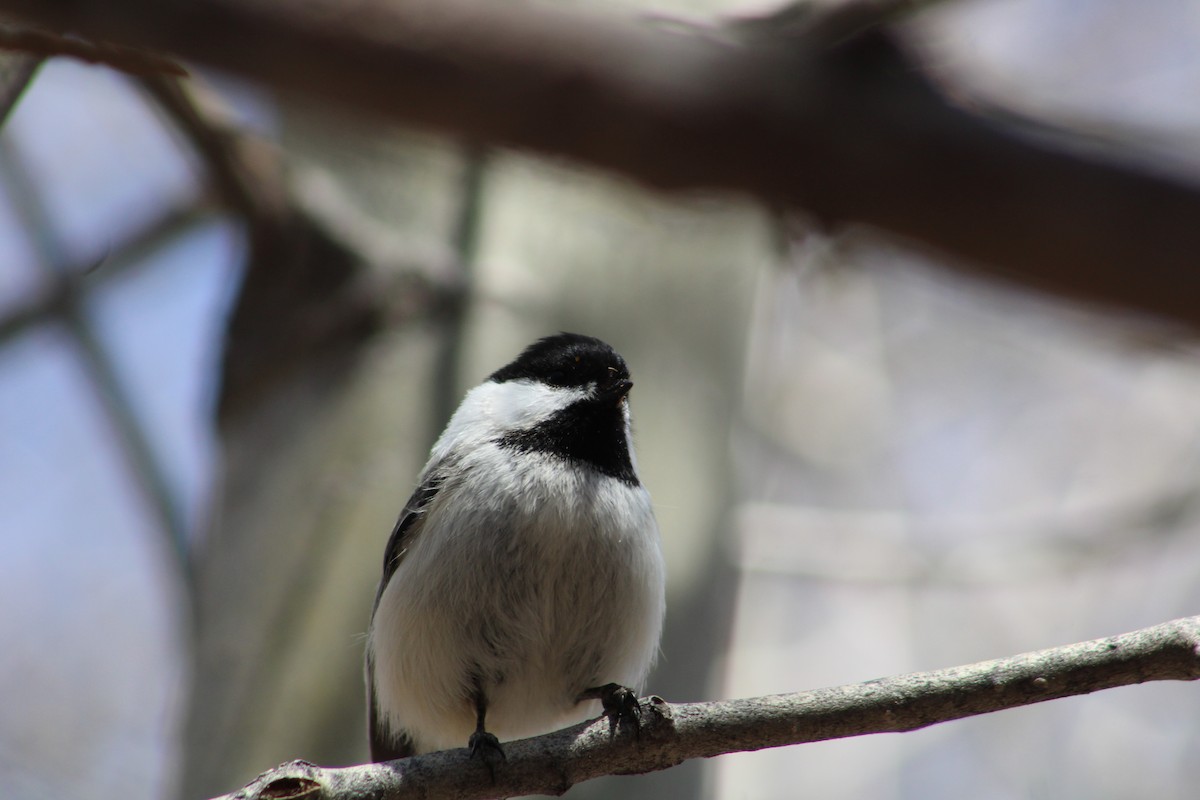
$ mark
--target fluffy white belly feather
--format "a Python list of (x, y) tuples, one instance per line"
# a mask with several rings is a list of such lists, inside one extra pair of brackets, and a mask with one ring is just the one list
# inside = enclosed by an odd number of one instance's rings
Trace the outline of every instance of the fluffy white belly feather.
[[(503, 741), (540, 734), (599, 714), (598, 702), (575, 703), (581, 690), (613, 682), (639, 691), (656, 655), (664, 610), (665, 575), (657, 528), (646, 489), (587, 470), (556, 469), (548, 455), (546, 469), (517, 471), (512, 453), (492, 443), (477, 448), (457, 474), (457, 483), (444, 485), (432, 502), (428, 525), (418, 533), (381, 595), (368, 640), (374, 659), (375, 697), (381, 718), (391, 731), (405, 733), (419, 752), (465, 746), (476, 725), (474, 695), (481, 689), (487, 701), (486, 729)], [(497, 531), (490, 520), (510, 520), (508, 528)], [(469, 508), (460, 502), (463, 497), (477, 498)], [(558, 498), (554, 503), (538, 503), (536, 498)]]

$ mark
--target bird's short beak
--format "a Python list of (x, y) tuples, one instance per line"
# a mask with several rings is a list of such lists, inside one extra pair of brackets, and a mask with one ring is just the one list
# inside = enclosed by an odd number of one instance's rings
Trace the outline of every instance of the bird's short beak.
[(633, 381), (626, 379), (622, 379), (617, 381), (612, 385), (603, 390), (602, 397), (609, 399), (619, 403), (625, 399), (633, 386)]

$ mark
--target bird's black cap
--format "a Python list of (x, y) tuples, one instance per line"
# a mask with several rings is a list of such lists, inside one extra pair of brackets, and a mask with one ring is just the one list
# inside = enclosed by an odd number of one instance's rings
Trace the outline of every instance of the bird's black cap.
[(602, 388), (610, 386), (619, 381), (628, 381), (629, 371), (623, 358), (608, 344), (596, 338), (579, 334), (564, 332), (540, 339), (527, 347), (517, 358), (491, 375), (489, 380), (500, 383), (516, 380), (530, 380), (563, 387), (581, 387), (593, 383)]

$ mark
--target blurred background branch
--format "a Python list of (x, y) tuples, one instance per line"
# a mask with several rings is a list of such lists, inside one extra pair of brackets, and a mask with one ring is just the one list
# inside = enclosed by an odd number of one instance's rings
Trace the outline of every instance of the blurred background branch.
[(187, 71), (178, 63), (155, 53), (143, 49), (87, 40), (26, 26), (5, 23), (0, 25), (0, 49), (12, 52), (26, 53), (39, 58), (62, 56), (76, 58), (91, 64), (102, 64), (135, 75), (149, 75), (164, 74), (182, 77), (187, 76)]
[(733, 189), (798, 208), (829, 226), (861, 222), (918, 242), (998, 275), (1074, 298), (1155, 313), (1195, 326), (1200, 323), (1200, 288), (1193, 255), (1200, 250), (1200, 188), (1122, 163), (1134, 155), (1100, 159), (1048, 144), (948, 103), (891, 35), (875, 27), (845, 39), (862, 25), (781, 25), (777, 36), (767, 26), (738, 45), (576, 9), (449, 0), (436, 3), (356, 3), (352, 13), (332, 13), (328, 0), (283, 3), (206, 0), (202, 2), (2, 0), (0, 9), (83, 35), (157, 49), (229, 70), (286, 92), (300, 93), (345, 108), (483, 141), (578, 159), (666, 189)]
[[(358, 345), (387, 322), (394, 324), (409, 315), (442, 313), (459, 306), (463, 281), (440, 275), (446, 271), (442, 264), (413, 264), (397, 281), (404, 291), (384, 291), (372, 277), (380, 268), (368, 262), (381, 249), (368, 225), (345, 223), (344, 214), (319, 201), (320, 190), (295, 191), (285, 172), (279, 151), (264, 139), (246, 134), (230, 123), (218, 97), (198, 84), (183, 84), (171, 76), (151, 75), (141, 78), (142, 88), (173, 121), (203, 160), (217, 196), (245, 222), (250, 250), (243, 282), (229, 327), (218, 412), (223, 419), (316, 361), (348, 358)], [(398, 304), (388, 300), (398, 294), (403, 298)]]

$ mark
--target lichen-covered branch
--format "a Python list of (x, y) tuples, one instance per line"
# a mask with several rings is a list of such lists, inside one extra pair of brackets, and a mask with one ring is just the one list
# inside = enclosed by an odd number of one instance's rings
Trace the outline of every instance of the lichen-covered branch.
[(296, 761), (272, 770), (223, 800), (258, 800), (307, 797), (331, 800), (401, 800), (405, 798), (494, 798), (534, 793), (560, 794), (576, 783), (603, 775), (644, 773), (669, 768), (688, 759), (875, 733), (908, 731), (947, 721), (1120, 686), (1158, 680), (1195, 680), (1200, 677), (1200, 616), (1181, 619), (1126, 634), (965, 666), (784, 695), (708, 703), (668, 704), (657, 697), (646, 701), (640, 736), (628, 730), (612, 733), (604, 720), (505, 745), (508, 758), (492, 775), (463, 748), (384, 764), (328, 769)]

